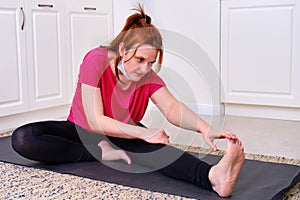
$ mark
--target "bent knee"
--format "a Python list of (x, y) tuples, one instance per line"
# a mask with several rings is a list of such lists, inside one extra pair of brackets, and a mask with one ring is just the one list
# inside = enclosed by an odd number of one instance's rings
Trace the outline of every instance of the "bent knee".
[(22, 154), (28, 150), (29, 144), (30, 132), (28, 132), (28, 128), (27, 128), (24, 126), (22, 126), (13, 131), (11, 138), (11, 140), (12, 148), (17, 152), (21, 154)]

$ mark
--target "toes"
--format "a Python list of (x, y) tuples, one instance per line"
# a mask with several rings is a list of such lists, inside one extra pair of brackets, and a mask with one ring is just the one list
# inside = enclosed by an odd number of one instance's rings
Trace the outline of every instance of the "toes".
[(242, 148), (243, 145), (241, 140), (237, 139), (229, 139), (229, 143), (230, 141), (233, 145), (234, 144), (238, 146), (241, 146)]
[(128, 165), (131, 165), (131, 159), (128, 157), (126, 161)]
[(119, 150), (120, 159), (123, 159), (129, 166), (131, 163), (131, 159), (130, 158), (124, 150)]

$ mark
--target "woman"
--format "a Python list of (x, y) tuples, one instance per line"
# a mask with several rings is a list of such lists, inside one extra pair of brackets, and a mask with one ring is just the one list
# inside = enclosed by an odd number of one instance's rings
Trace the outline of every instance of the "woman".
[[(60, 163), (99, 160), (124, 160), (127, 164), (136, 163), (145, 165), (170, 177), (187, 181), (209, 190), (213, 190), (223, 197), (230, 196), (244, 160), (243, 147), (241, 141), (232, 133), (228, 131), (217, 131), (178, 100), (169, 92), (164, 82), (152, 69), (153, 64), (158, 62), (158, 71), (162, 63), (163, 53), (162, 38), (157, 28), (151, 24), (151, 19), (139, 5), (136, 13), (129, 16), (121, 33), (113, 40), (109, 46), (96, 48), (87, 53), (81, 65), (77, 87), (67, 121), (52, 121), (38, 122), (25, 125), (15, 130), (12, 137), (13, 148), (24, 157), (46, 163)], [(175, 148), (169, 145), (169, 137), (163, 129), (145, 128), (140, 122), (146, 110), (149, 98), (157, 106), (169, 122), (180, 127), (201, 133), (204, 140), (215, 152), (217, 148), (213, 142), (216, 138), (226, 138), (227, 142), (226, 153), (217, 165), (211, 166), (188, 153)]]

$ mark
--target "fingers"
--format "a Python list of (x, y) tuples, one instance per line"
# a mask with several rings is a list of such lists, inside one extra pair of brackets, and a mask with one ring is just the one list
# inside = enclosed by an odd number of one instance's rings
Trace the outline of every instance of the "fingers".
[(166, 145), (170, 145), (169, 136), (163, 131), (159, 137), (160, 138), (160, 142), (158, 142)]
[(164, 130), (161, 130), (162, 137), (161, 135), (163, 143), (163, 144), (168, 145), (170, 145), (169, 137)]
[(164, 144), (166, 145), (170, 145), (170, 143), (168, 139)]
[(216, 152), (218, 150), (217, 146), (213, 144), (212, 150), (214, 151), (212, 152)]
[(237, 140), (238, 139), (236, 135), (231, 132), (227, 130), (222, 130), (220, 133), (219, 139), (220, 138), (225, 138), (233, 140)]
[[(218, 150), (217, 146), (213, 143), (214, 139), (218, 139), (216, 138), (222, 139), (220, 138), (228, 139), (234, 142), (235, 143), (237, 142), (238, 145), (242, 145), (241, 142), (236, 135), (231, 132), (227, 130), (221, 130), (220, 132), (213, 137), (211, 136), (206, 138), (206, 143), (211, 147), (213, 151), (217, 151)], [(217, 133), (217, 132), (218, 131), (214, 132)]]
[(156, 129), (152, 129), (152, 133), (154, 133), (150, 136), (152, 137), (146, 138), (144, 140), (150, 143), (159, 144), (170, 145), (169, 137), (163, 129), (160, 130)]
[(163, 144), (168, 145), (170, 145), (169, 137), (166, 133), (165, 135), (164, 142)]
[(214, 152), (218, 150), (217, 147), (213, 142), (213, 141), (208, 138), (207, 140), (206, 138), (206, 143), (212, 148), (212, 152), (213, 150)]

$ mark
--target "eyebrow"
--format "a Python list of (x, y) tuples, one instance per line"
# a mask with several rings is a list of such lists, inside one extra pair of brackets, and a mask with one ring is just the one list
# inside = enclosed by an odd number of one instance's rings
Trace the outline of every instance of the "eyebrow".
[[(142, 56), (135, 55), (135, 57), (141, 59), (145, 60), (146, 58)], [(155, 60), (149, 62), (151, 63), (155, 63), (156, 62), (156, 58)]]

